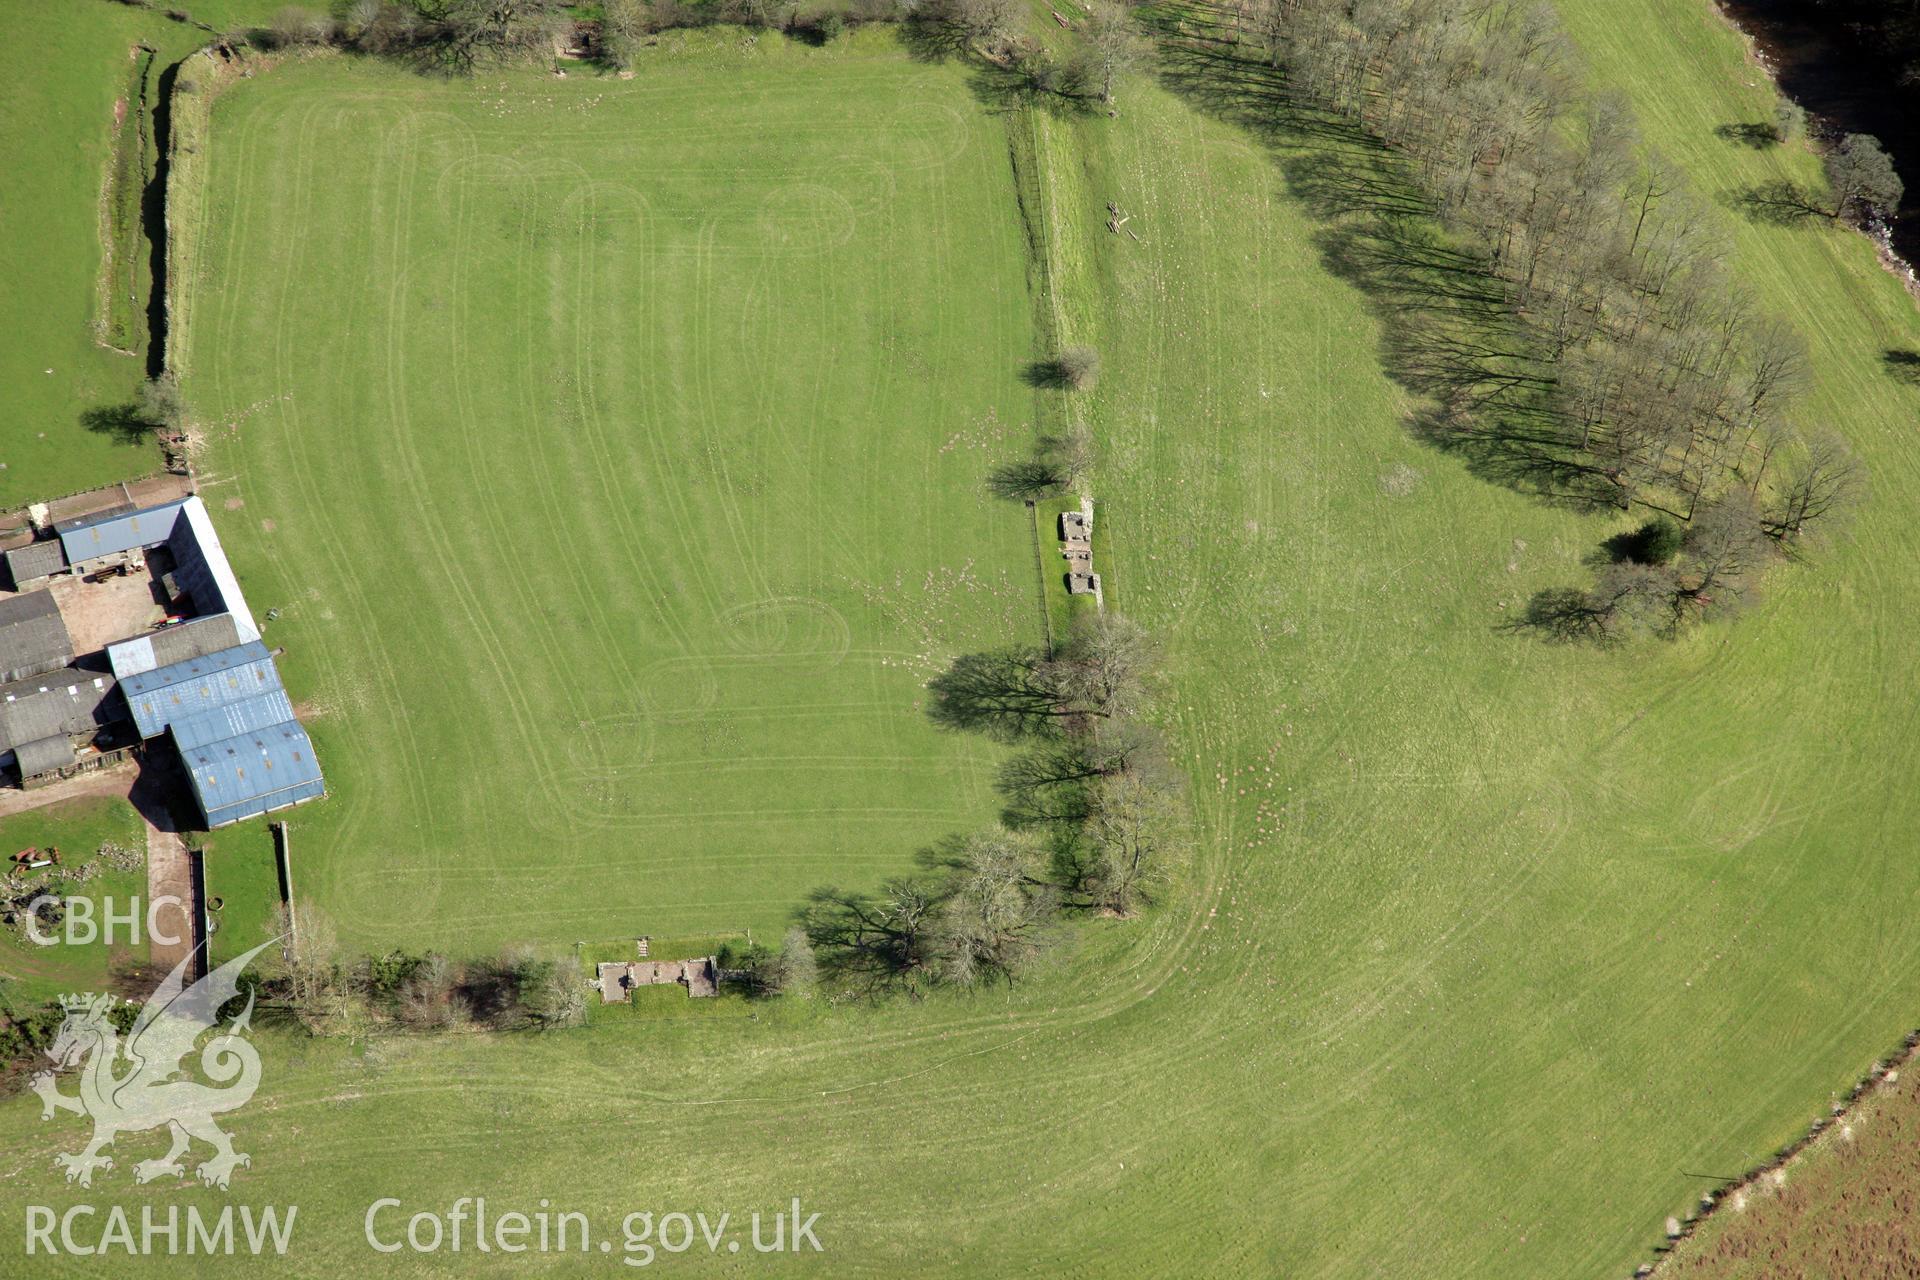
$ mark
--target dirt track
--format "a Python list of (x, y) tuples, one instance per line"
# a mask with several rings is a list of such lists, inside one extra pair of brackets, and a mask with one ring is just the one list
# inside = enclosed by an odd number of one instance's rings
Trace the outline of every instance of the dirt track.
[(83, 774), (30, 791), (11, 788), (0, 789), (0, 818), (31, 811), (72, 800), (100, 796), (128, 797), (137, 775), (137, 767), (132, 761), (127, 761), (96, 771)]

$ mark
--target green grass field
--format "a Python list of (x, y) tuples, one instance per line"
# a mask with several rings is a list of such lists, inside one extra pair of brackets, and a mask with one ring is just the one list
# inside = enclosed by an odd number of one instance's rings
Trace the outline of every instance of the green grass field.
[(936, 733), (917, 711), (918, 683), (950, 649), (1041, 632), (1025, 511), (983, 498), (986, 467), (1030, 440), (1030, 305), (999, 125), (971, 111), (956, 71), (782, 45), (748, 58), (726, 48), (632, 84), (516, 73), (453, 86), (333, 60), (284, 67), (219, 102), (187, 391), (221, 420), (205, 486), (256, 612), (281, 611), (269, 633), (303, 697), (336, 800), (296, 815), (295, 874), (357, 944), (431, 944), (474, 953), (517, 938), (559, 941), (781, 927), (810, 887), (904, 870), (927, 842), (992, 814), (990, 747)]
[[(281, 895), (271, 833), (263, 823), (251, 823), (223, 832), (205, 843), (203, 864), (210, 914), (214, 927), (209, 949), (217, 963), (230, 959), (275, 936), (272, 928), (273, 914)], [(297, 892), (305, 893), (305, 884), (297, 884)]]
[[(262, 1096), (234, 1126), (254, 1160), (234, 1198), (302, 1206), (287, 1274), (580, 1275), (577, 1259), (374, 1256), (360, 1232), (371, 1199), (577, 1208), (610, 1225), (631, 1209), (750, 1212), (798, 1197), (821, 1216), (819, 1274), (1622, 1276), (1647, 1257), (1664, 1219), (1794, 1135), (1915, 1020), (1913, 732), (1915, 393), (1885, 376), (1881, 351), (1920, 346), (1920, 317), (1863, 240), (1836, 231), (1757, 229), (1727, 216), (1740, 276), (1814, 342), (1813, 414), (1846, 429), (1868, 462), (1875, 495), (1845, 538), (1733, 626), (1630, 652), (1550, 647), (1500, 629), (1534, 590), (1566, 581), (1610, 528), (1489, 486), (1408, 439), (1367, 300), (1324, 268), (1318, 223), (1286, 189), (1274, 140), (1253, 137), (1147, 82), (1127, 89), (1117, 121), (990, 115), (952, 67), (911, 63), (877, 38), (810, 53), (772, 41), (650, 56), (635, 82), (490, 77), (447, 86), (335, 62), (285, 68), (232, 91), (217, 110), (189, 389), (222, 420), (208, 499), (311, 722), (338, 798), (294, 817), (300, 876), (356, 941), (464, 945), (770, 926), (807, 884), (903, 867), (914, 842), (989, 814), (989, 752), (922, 727), (915, 684), (945, 653), (1037, 627), (1027, 529), (977, 494), (984, 466), (1022, 448), (1032, 327), (1007, 160), (1010, 137), (1036, 162), (1057, 337), (1100, 346), (1102, 572), (1173, 653), (1168, 727), (1195, 785), (1195, 855), (1172, 901), (1143, 921), (1090, 924), (1058, 967), (1022, 989), (871, 1010), (775, 1008), (760, 1018), (601, 1019), (577, 1035), (272, 1044)], [(1596, 82), (1632, 95), (1649, 134), (1713, 196), (1813, 161), (1727, 145), (1713, 127), (1766, 116), (1770, 91), (1703, 0), (1563, 0)], [(12, 1199), (69, 1203), (47, 1162), (79, 1133), (15, 1102), (0, 1111)], [(1106, 200), (1134, 211), (1138, 242), (1103, 230)], [(751, 1271), (689, 1253), (675, 1270)], [(155, 1201), (113, 1171), (115, 1202)]]

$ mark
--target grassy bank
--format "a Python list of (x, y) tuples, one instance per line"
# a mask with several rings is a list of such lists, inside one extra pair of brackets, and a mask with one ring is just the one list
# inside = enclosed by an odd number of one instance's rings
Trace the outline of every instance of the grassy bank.
[[(148, 248), (140, 227), (140, 148), (153, 144), (150, 127), (143, 140), (136, 96), (144, 44), (155, 50), (148, 91), (155, 92), (160, 70), (209, 40), (207, 31), (152, 10), (99, 0), (53, 5), (26, 0), (0, 0), (0, 79), (8, 88), (0, 107), (0, 169), (12, 178), (8, 199), (0, 200), (0, 328), (9, 335), (0, 356), (0, 511), (159, 470), (160, 460), (150, 441), (126, 434), (114, 409), (131, 401), (145, 370)], [(217, 28), (264, 19), (276, 6), (263, 0), (211, 0), (191, 6), (195, 17)], [(116, 102), (123, 104), (124, 122), (116, 129)]]
[(101, 343), (126, 354), (143, 355), (146, 330), (145, 310), (153, 286), (143, 219), (143, 202), (158, 154), (150, 125), (148, 99), (156, 71), (153, 53), (140, 49), (130, 58), (124, 91), (115, 106), (116, 118), (101, 205), (102, 257), (96, 322)]

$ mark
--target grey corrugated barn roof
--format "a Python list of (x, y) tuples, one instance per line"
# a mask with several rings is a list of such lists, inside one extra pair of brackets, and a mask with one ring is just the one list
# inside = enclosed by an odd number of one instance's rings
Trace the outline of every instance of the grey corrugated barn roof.
[(107, 717), (101, 710), (116, 686), (113, 677), (107, 673), (65, 668), (0, 687), (0, 752), (16, 749), (22, 744), (56, 735), (95, 733)]
[(44, 590), (0, 598), (0, 681), (18, 680), (63, 666), (74, 656), (70, 638), (52, 594)]
[(118, 508), (79, 520), (58, 523), (56, 529), (69, 562), (77, 565), (88, 560), (153, 545), (168, 539), (188, 498), (145, 509)]
[(4, 556), (9, 572), (9, 580), (17, 588), (18, 584), (43, 578), (57, 572), (67, 565), (62, 545), (57, 539), (47, 539), (5, 551)]
[(173, 720), (169, 726), (176, 745), (184, 751), (224, 739), (268, 730), (295, 719), (289, 699), (283, 688), (276, 687), (260, 694), (185, 718)]
[(23, 744), (16, 748), (16, 766), (22, 779), (28, 779), (45, 772), (71, 765), (75, 758), (74, 750), (65, 735), (57, 735)]
[(108, 646), (108, 657), (116, 676), (123, 678), (230, 649), (241, 642), (233, 615), (223, 613), (191, 620), (144, 636)]
[(71, 531), (86, 528), (135, 511), (135, 505), (127, 501), (122, 501), (96, 511), (55, 521), (52, 527), (57, 536)]

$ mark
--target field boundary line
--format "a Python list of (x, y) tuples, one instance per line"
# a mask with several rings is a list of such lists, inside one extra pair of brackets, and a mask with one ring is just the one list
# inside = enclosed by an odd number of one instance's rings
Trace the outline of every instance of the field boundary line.
[(1703, 1194), (1700, 1207), (1686, 1218), (1677, 1233), (1667, 1235), (1658, 1250), (1660, 1256), (1654, 1263), (1641, 1265), (1633, 1274), (1637, 1277), (1652, 1277), (1665, 1273), (1678, 1257), (1680, 1250), (1736, 1196), (1800, 1162), (1830, 1132), (1835, 1132), (1864, 1105), (1884, 1096), (1888, 1085), (1897, 1082), (1901, 1071), (1910, 1069), (1920, 1056), (1920, 1028), (1905, 1034), (1898, 1051), (1878, 1059), (1849, 1089), (1843, 1102), (1833, 1104), (1828, 1115), (1818, 1117), (1795, 1138), (1777, 1150), (1772, 1158), (1720, 1183), (1717, 1189)]
[(1044, 555), (1036, 502), (1030, 499), (1024, 503), (1027, 511), (1036, 579), (1037, 602), (1043, 629), (1043, 636), (1047, 654), (1050, 659), (1054, 656), (1055, 646), (1047, 597), (1047, 588)]

